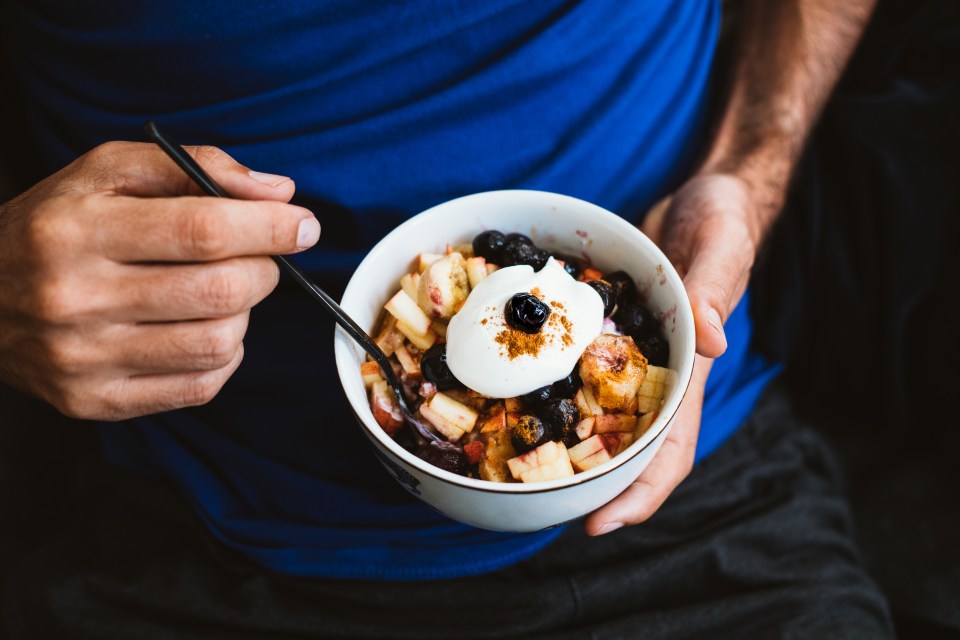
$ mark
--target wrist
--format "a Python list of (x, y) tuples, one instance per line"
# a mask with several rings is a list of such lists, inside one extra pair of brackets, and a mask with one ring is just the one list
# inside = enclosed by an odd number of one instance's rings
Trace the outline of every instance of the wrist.
[(717, 146), (697, 168), (695, 175), (718, 175), (727, 176), (738, 182), (751, 204), (749, 225), (754, 242), (759, 246), (784, 205), (790, 182), (800, 151), (784, 139), (771, 136), (767, 138), (768, 144), (755, 145), (751, 148), (729, 146), (725, 149)]

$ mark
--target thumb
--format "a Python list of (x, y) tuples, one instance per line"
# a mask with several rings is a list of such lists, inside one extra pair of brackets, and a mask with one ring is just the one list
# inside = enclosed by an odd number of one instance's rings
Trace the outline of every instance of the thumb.
[(708, 358), (717, 358), (726, 351), (727, 341), (723, 327), (729, 315), (743, 295), (749, 274), (749, 269), (745, 272), (738, 266), (740, 262), (727, 255), (726, 251), (713, 250), (700, 251), (690, 260), (684, 283), (693, 311), (697, 340), (697, 353)]

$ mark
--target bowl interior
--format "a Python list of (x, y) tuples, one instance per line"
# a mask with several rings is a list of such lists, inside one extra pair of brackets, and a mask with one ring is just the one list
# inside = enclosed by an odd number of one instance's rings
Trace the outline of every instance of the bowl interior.
[(658, 417), (642, 437), (607, 463), (568, 478), (538, 483), (496, 483), (461, 476), (438, 469), (409, 453), (384, 433), (374, 419), (358, 369), (366, 353), (339, 328), (335, 336), (335, 354), (341, 382), (353, 409), (368, 432), (390, 452), (413, 467), (456, 484), (512, 493), (520, 493), (582, 483), (610, 471), (641, 451), (664, 430), (679, 405), (693, 370), (695, 339), (692, 313), (680, 278), (657, 246), (634, 226), (613, 213), (585, 201), (555, 193), (520, 190), (482, 192), (452, 200), (422, 212), (396, 228), (371, 250), (349, 281), (340, 305), (362, 327), (372, 334), (385, 302), (398, 290), (400, 276), (409, 271), (419, 252), (443, 253), (447, 244), (469, 243), (476, 234), (487, 229), (528, 234), (540, 247), (588, 259), (594, 266), (605, 271), (624, 269), (633, 276), (648, 306), (660, 318), (670, 346), (670, 368), (678, 374), (666, 391), (664, 405)]

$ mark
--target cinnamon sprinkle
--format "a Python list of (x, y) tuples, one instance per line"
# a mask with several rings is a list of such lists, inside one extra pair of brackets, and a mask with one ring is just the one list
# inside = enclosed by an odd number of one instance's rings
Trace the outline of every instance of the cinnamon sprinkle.
[[(572, 335), (572, 324), (566, 316), (554, 310), (548, 318), (547, 323), (538, 333), (530, 334), (507, 326), (497, 334), (494, 340), (504, 348), (506, 356), (511, 360), (523, 355), (537, 356), (543, 348), (555, 339), (559, 339), (562, 344), (561, 349), (572, 346), (574, 342)], [(546, 330), (549, 325), (556, 335), (549, 335)]]

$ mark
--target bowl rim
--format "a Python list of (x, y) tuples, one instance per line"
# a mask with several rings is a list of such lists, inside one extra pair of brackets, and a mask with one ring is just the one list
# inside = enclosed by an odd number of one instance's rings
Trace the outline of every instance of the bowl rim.
[[(661, 411), (645, 435), (659, 423), (654, 434), (645, 443), (638, 439), (610, 460), (589, 470), (558, 479), (528, 483), (497, 482), (463, 476), (436, 467), (403, 448), (377, 424), (370, 425), (354, 404), (347, 390), (348, 370), (356, 364), (350, 357), (356, 354), (354, 340), (338, 325), (334, 326), (335, 360), (342, 389), (354, 416), (369, 438), (384, 447), (409, 466), (421, 473), (444, 483), (481, 492), (501, 494), (530, 494), (545, 493), (579, 486), (612, 473), (635, 458), (649, 447), (659, 442), (670, 425), (689, 388), (695, 364), (695, 325), (691, 306), (681, 279), (672, 264), (659, 247), (636, 226), (617, 214), (588, 201), (561, 193), (530, 189), (499, 189), (468, 194), (439, 203), (412, 216), (396, 227), (375, 244), (353, 272), (341, 298), (341, 304), (349, 314), (349, 298), (356, 295), (361, 285), (357, 275), (381, 253), (389, 251), (393, 239), (399, 232), (429, 224), (430, 220), (467, 200), (497, 197), (546, 198), (559, 202), (565, 201), (581, 208), (592, 209), (592, 213), (606, 218), (607, 222), (622, 229), (624, 234), (633, 237), (663, 263), (663, 276), (670, 280), (686, 304), (678, 304), (677, 314), (683, 314), (690, 328), (688, 339), (689, 362), (684, 371), (678, 371), (677, 390), (669, 414)], [(369, 410), (369, 401), (363, 404)]]

